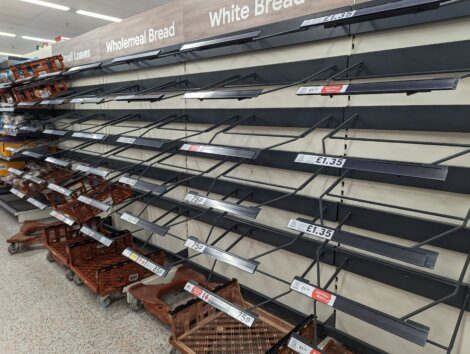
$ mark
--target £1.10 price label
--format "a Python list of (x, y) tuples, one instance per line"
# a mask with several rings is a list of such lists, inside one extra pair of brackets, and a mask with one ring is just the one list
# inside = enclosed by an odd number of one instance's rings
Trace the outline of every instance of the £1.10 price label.
[(321, 289), (315, 287), (308, 283), (296, 278), (291, 284), (290, 288), (295, 291), (309, 297), (326, 305), (333, 306), (336, 300), (336, 296), (333, 295)]

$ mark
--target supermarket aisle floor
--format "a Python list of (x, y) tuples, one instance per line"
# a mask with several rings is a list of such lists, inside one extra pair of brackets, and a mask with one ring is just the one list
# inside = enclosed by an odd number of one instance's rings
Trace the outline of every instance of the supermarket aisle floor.
[(6, 239), (19, 230), (16, 220), (0, 208), (0, 353), (33, 353), (153, 353), (164, 354), (169, 353), (171, 347), (168, 343), (169, 329), (144, 312), (134, 313), (127, 306), (124, 299), (116, 302), (106, 309), (100, 308), (94, 295), (84, 287), (78, 287), (65, 279), (65, 271), (57, 265), (47, 262), (45, 249), (30, 251), (12, 256), (8, 255)]

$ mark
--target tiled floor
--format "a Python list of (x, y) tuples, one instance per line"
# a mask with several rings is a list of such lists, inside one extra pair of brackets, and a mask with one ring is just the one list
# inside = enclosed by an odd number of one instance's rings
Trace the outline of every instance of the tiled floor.
[(6, 239), (18, 231), (19, 226), (15, 219), (0, 208), (0, 353), (51, 353), (155, 353), (162, 354), (169, 353), (171, 347), (168, 342), (169, 329), (145, 312), (133, 313), (123, 299), (104, 309), (99, 306), (94, 295), (84, 287), (79, 287), (65, 279), (65, 272), (58, 265), (47, 262), (46, 251), (42, 249), (24, 252), (13, 256), (8, 254)]

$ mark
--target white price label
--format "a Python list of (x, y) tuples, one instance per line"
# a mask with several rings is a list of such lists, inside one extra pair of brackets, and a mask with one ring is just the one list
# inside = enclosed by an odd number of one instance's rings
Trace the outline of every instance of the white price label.
[(28, 202), (33, 205), (37, 207), (39, 209), (43, 210), (47, 208), (47, 205), (33, 198), (28, 198), (27, 201)]
[(295, 230), (304, 233), (323, 239), (331, 240), (334, 235), (335, 230), (303, 222), (293, 219), (288, 222), (287, 228)]
[(136, 263), (147, 269), (153, 273), (161, 277), (165, 275), (166, 271), (166, 270), (148, 259), (134, 252), (127, 248), (127, 249), (124, 250), (122, 254)]
[(72, 226), (75, 224), (75, 220), (72, 219), (62, 214), (55, 211), (51, 211), (50, 215), (55, 218), (61, 221), (70, 226)]
[(105, 135), (101, 134), (84, 133), (80, 132), (76, 132), (72, 134), (72, 137), (85, 138), (95, 140), (100, 140), (104, 139)]
[(121, 177), (119, 181), (121, 183), (132, 186), (136, 186), (134, 185), (139, 181), (131, 178), (125, 177)]
[(83, 227), (82, 227), (80, 231), (84, 234), (94, 239), (104, 245), (108, 247), (113, 243), (113, 240), (110, 239), (106, 237), (100, 233), (85, 226)]
[(136, 140), (135, 138), (125, 137), (119, 137), (117, 140), (117, 142), (128, 144), (133, 144)]
[(338, 168), (342, 168), (347, 160), (343, 158), (332, 157), (317, 155), (302, 154), (298, 154), (295, 160), (295, 162), (315, 165), (322, 166)]
[(321, 354), (320, 352), (312, 348), (308, 345), (299, 340), (294, 337), (291, 337), (288, 344), (288, 347), (296, 352), (300, 354)]
[(187, 239), (185, 243), (185, 246), (194, 250), (198, 252), (203, 253), (207, 246), (201, 243), (195, 241), (191, 239)]
[(202, 145), (188, 144), (184, 144), (180, 149), (180, 150), (194, 152), (198, 152), (202, 150), (203, 148), (203, 146)]
[(358, 10), (351, 10), (353, 11), (342, 12), (344, 13), (339, 13), (321, 17), (308, 20), (307, 20), (302, 23), (302, 27), (305, 27), (319, 25), (330, 22), (333, 22), (338, 20), (347, 19), (353, 17), (357, 11)]
[(185, 286), (185, 290), (200, 299), (242, 323), (250, 327), (252, 326), (256, 319), (256, 318), (245, 312), (237, 308), (231, 304), (225, 301), (220, 299), (212, 294), (193, 284), (189, 282)]
[(72, 191), (68, 189), (58, 185), (51, 183), (49, 185), (48, 183), (48, 188), (57, 192), (64, 195), (69, 196), (73, 193)]
[(11, 191), (10, 192), (15, 195), (21, 199), (25, 198), (26, 196), (25, 194), (14, 188), (13, 188), (9, 190)]
[(202, 205), (206, 202), (207, 198), (194, 194), (188, 194), (183, 201), (195, 204)]
[(319, 289), (307, 283), (305, 283), (295, 278), (291, 284), (290, 288), (295, 291), (313, 299), (329, 306), (333, 306), (336, 300), (336, 296), (333, 295), (321, 289)]
[(140, 219), (134, 216), (127, 213), (125, 213), (121, 216), (121, 220), (122, 219), (132, 224), (137, 225), (139, 223)]
[(14, 168), (9, 168), (8, 171), (9, 172), (18, 176), (22, 176), (23, 174), (23, 172)]
[(90, 167), (81, 165), (78, 165), (76, 168), (76, 170), (81, 171), (87, 173), (90, 171)]

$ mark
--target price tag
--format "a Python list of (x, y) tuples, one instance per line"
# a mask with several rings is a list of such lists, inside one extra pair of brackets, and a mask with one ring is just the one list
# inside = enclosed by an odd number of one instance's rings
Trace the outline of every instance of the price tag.
[(42, 132), (45, 134), (52, 135), (63, 136), (67, 133), (66, 131), (56, 130), (47, 129)]
[(46, 182), (45, 181), (37, 177), (30, 174), (25, 174), (24, 177), (26, 179), (33, 182), (34, 183), (38, 184), (42, 184)]
[(299, 339), (298, 340), (294, 334), (290, 339), (288, 343), (288, 348), (289, 348), (300, 354), (320, 354), (322, 353), (314, 349)]
[(50, 213), (51, 216), (61, 221), (70, 226), (72, 226), (75, 224), (75, 220), (74, 220), (67, 216), (58, 212), (53, 210)]
[(188, 144), (184, 144), (180, 149), (180, 150), (194, 152), (198, 152), (202, 150), (203, 148), (203, 146), (202, 145)]
[(340, 20), (351, 18), (356, 14), (357, 10), (351, 10), (353, 11), (349, 11), (341, 13), (334, 14), (317, 18), (306, 20), (301, 24), (301, 27), (309, 27), (317, 25), (321, 25), (326, 23), (333, 22)]
[(3, 127), (4, 129), (8, 129), (15, 130), (19, 127), (18, 126), (9, 124), (4, 124)]
[(121, 177), (119, 181), (121, 183), (132, 186), (136, 186), (134, 185), (139, 181), (131, 178), (125, 177)]
[(185, 290), (198, 298), (214, 307), (247, 326), (250, 327), (253, 325), (257, 317), (247, 311), (241, 309), (212, 293), (208, 291), (203, 289), (196, 284), (191, 283), (193, 282), (188, 282), (185, 286)]
[(109, 171), (107, 171), (82, 165), (79, 165), (75, 167), (75, 170), (88, 174), (93, 174), (102, 177), (106, 177), (109, 173)]
[(22, 151), (21, 153), (24, 155), (35, 158), (39, 159), (43, 157), (43, 155), (30, 151)]
[(319, 226), (303, 222), (293, 219), (288, 222), (287, 228), (311, 235), (317, 238), (331, 240), (334, 235), (335, 230), (326, 228)]
[(165, 277), (169, 270), (156, 264), (152, 261), (145, 257), (141, 255), (140, 255), (128, 248), (127, 248), (123, 251), (122, 255), (130, 259), (136, 263), (147, 269), (153, 273), (161, 277)]
[(119, 137), (117, 140), (117, 142), (122, 143), (129, 144), (133, 144), (136, 140), (136, 138), (126, 137)]
[(109, 210), (111, 207), (111, 205), (106, 204), (91, 198), (84, 196), (80, 196), (78, 199), (78, 201), (96, 208), (101, 210), (105, 212), (109, 211)]
[(33, 198), (28, 198), (27, 201), (28, 202), (33, 205), (37, 207), (39, 209), (43, 210), (47, 208), (48, 206), (45, 204)]
[(65, 167), (67, 167), (71, 164), (67, 161), (66, 161), (58, 159), (52, 157), (48, 157), (44, 160), (47, 162), (60, 166)]
[(9, 190), (11, 191), (10, 192), (15, 195), (21, 199), (25, 198), (26, 196), (25, 194), (14, 188), (13, 188)]
[(24, 126), (20, 128), (20, 130), (25, 131), (35, 132), (39, 130), (40, 129), (36, 127)]
[(194, 250), (198, 252), (203, 253), (207, 246), (190, 238), (186, 240), (185, 245), (185, 246)]
[(333, 306), (336, 300), (336, 296), (333, 295), (328, 292), (310, 285), (307, 281), (300, 278), (295, 278), (290, 287), (293, 290), (306, 296), (310, 297), (315, 300), (330, 306)]
[(331, 157), (318, 155), (302, 154), (298, 154), (294, 162), (300, 163), (309, 164), (328, 167), (341, 168), (343, 167), (347, 160), (343, 158)]
[(94, 239), (104, 245), (108, 247), (114, 242), (113, 240), (96, 231), (91, 229), (91, 228), (84, 226), (80, 229), (82, 233)]
[(124, 213), (120, 218), (134, 225), (136, 225), (138, 224), (140, 219), (128, 213)]
[(72, 134), (72, 137), (82, 138), (96, 140), (102, 140), (106, 137), (105, 136), (104, 134), (96, 134), (88, 133), (76, 132)]
[(8, 170), (8, 172), (18, 176), (22, 176), (23, 174), (23, 172), (14, 168), (11, 168), (11, 166)]
[(51, 183), (49, 183), (48, 186), (48, 188), (66, 196), (70, 196), (73, 192), (70, 190), (61, 186)]
[(203, 205), (207, 200), (207, 198), (205, 197), (200, 196), (196, 194), (192, 194), (190, 193), (185, 197), (184, 201), (187, 202), (199, 205)]

